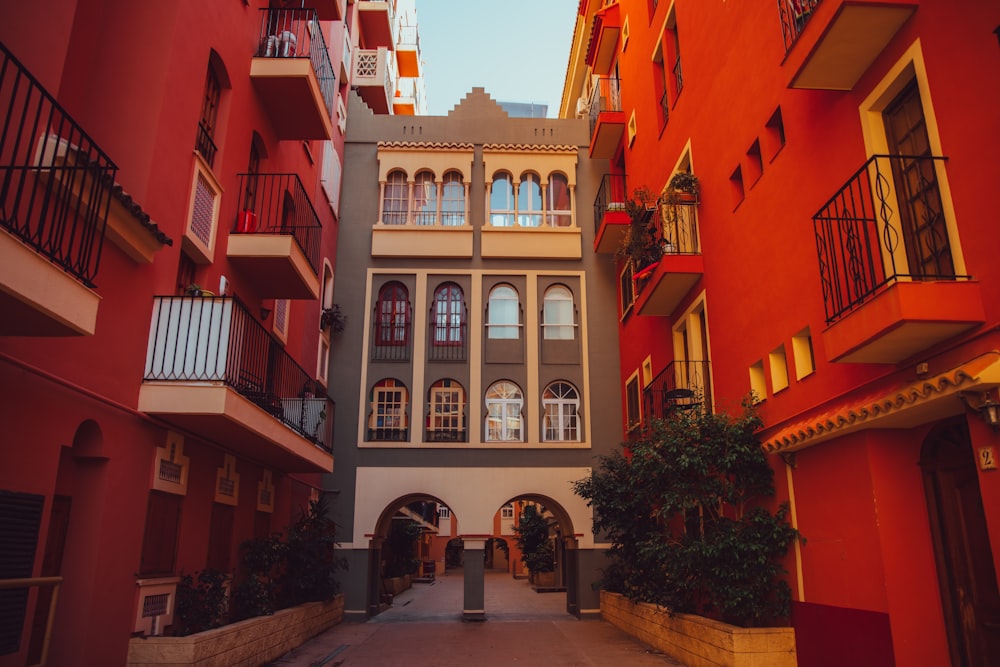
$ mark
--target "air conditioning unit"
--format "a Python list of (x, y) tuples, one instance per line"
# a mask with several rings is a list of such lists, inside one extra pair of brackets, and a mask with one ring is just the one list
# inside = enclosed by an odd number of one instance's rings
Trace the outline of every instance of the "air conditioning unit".
[(589, 98), (582, 96), (577, 100), (576, 109), (576, 118), (583, 118), (589, 115), (590, 107)]

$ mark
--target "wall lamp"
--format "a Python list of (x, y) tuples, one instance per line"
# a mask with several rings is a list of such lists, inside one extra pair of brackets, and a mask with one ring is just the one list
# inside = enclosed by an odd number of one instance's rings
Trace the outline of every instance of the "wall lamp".
[(960, 392), (959, 397), (968, 408), (978, 413), (985, 423), (992, 427), (994, 431), (1000, 430), (1000, 402), (995, 398), (996, 392), (995, 388), (980, 393)]

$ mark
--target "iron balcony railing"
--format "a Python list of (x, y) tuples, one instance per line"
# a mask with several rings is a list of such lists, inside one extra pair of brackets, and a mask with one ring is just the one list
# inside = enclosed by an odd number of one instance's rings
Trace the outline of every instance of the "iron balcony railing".
[(429, 325), (428, 339), (429, 343), (428, 356), (429, 361), (446, 361), (464, 362), (467, 358), (467, 325), (465, 321), (459, 322), (437, 322), (431, 321)]
[(661, 96), (659, 105), (660, 115), (660, 127), (661, 131), (665, 127), (669, 120), (670, 110), (669, 96), (667, 91), (665, 89)]
[(622, 111), (620, 92), (620, 82), (618, 78), (611, 78), (606, 77), (597, 79), (597, 83), (591, 93), (589, 109), (590, 132), (592, 136), (601, 112), (618, 112)]
[(209, 128), (203, 122), (199, 122), (195, 147), (210, 167), (214, 168), (214, 159), (217, 151), (217, 147), (212, 138), (212, 134)]
[(398, 313), (380, 313), (376, 310), (373, 316), (372, 325), (372, 348), (371, 361), (404, 362), (410, 360), (410, 349), (412, 342), (412, 323), (408, 308), (405, 315)]
[(322, 226), (318, 215), (298, 175), (294, 173), (245, 173), (239, 175), (239, 190), (241, 203), (233, 233), (292, 235), (317, 275), (321, 266)]
[(0, 225), (86, 285), (92, 288), (99, 267), (107, 219), (117, 167), (28, 70), (0, 42), (0, 112), (3, 116), (0, 126)]
[(777, 0), (781, 30), (786, 53), (790, 50), (807, 23), (816, 7), (820, 4), (821, 0)]
[(405, 442), (409, 440), (409, 428), (367, 428), (367, 441), (382, 442)]
[(435, 442), (458, 443), (468, 442), (467, 431), (465, 428), (457, 429), (440, 429), (426, 429), (424, 436), (425, 442)]
[(710, 361), (674, 361), (667, 365), (644, 389), (645, 417), (664, 419), (674, 411), (680, 409), (690, 409), (702, 406), (710, 406), (711, 389), (710, 384)]
[(163, 296), (155, 298), (143, 381), (202, 382), (223, 383), (325, 451), (332, 451), (334, 404), (328, 397), (317, 395), (315, 380), (286, 353), (282, 345), (253, 316), (242, 302), (233, 297), (182, 297)]
[[(889, 283), (902, 279), (958, 280), (969, 276), (954, 274), (937, 183), (937, 169), (942, 167), (944, 157), (930, 156), (875, 155), (871, 157), (823, 207), (813, 218), (822, 288), (827, 322), (833, 322), (871, 298)], [(943, 257), (945, 261), (933, 264), (907, 260), (908, 251), (924, 251), (931, 257)], [(904, 232), (904, 225), (919, 232)]]
[(676, 90), (676, 94), (679, 95), (683, 88), (682, 60), (681, 59), (680, 54), (678, 54), (672, 70), (675, 81)]
[(599, 234), (602, 222), (606, 214), (610, 212), (625, 212), (626, 190), (626, 178), (624, 174), (605, 174), (602, 179), (594, 205), (595, 229), (595, 236)]
[(328, 114), (332, 119), (337, 90), (336, 77), (315, 10), (310, 8), (300, 9), (266, 9), (260, 9), (262, 18), (256, 57), (268, 58), (306, 58), (310, 59)]

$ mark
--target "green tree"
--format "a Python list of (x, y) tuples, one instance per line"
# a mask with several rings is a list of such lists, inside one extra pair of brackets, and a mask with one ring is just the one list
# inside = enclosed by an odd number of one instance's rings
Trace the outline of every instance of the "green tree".
[(514, 528), (515, 534), (515, 541), (522, 554), (522, 560), (530, 573), (549, 572), (554, 571), (555, 559), (554, 548), (549, 536), (552, 522), (541, 514), (535, 505), (526, 505), (522, 511), (518, 523)]
[(787, 505), (780, 505), (773, 514), (764, 507), (774, 495), (773, 473), (756, 435), (762, 423), (748, 401), (737, 418), (700, 409), (675, 411), (665, 420), (654, 420), (646, 432), (623, 451), (602, 457), (590, 476), (574, 483), (574, 489), (594, 510), (594, 530), (611, 542), (609, 567), (605, 571), (604, 588), (623, 594), (631, 600), (651, 602), (679, 612), (706, 614), (741, 626), (758, 626), (786, 620), (790, 610), (790, 588), (779, 576), (785, 572), (780, 562), (798, 533), (787, 524)]

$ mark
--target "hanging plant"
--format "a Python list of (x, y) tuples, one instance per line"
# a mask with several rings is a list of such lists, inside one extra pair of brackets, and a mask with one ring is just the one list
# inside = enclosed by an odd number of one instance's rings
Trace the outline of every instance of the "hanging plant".
[(320, 328), (325, 330), (331, 328), (334, 333), (340, 333), (344, 331), (346, 323), (346, 316), (342, 313), (339, 304), (333, 304), (332, 308), (326, 308), (322, 310), (320, 321)]

